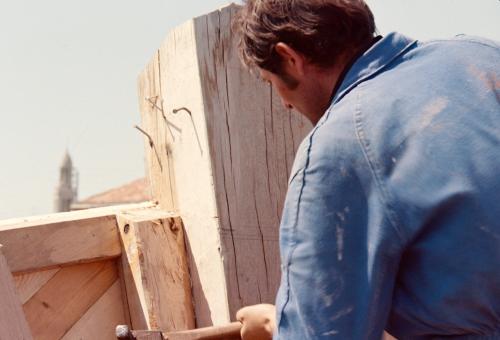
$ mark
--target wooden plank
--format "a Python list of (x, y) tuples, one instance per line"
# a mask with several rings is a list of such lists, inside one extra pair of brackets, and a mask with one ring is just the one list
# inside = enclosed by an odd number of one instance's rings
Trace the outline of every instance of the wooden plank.
[(23, 312), (20, 300), (17, 294), (12, 276), (6, 260), (2, 253), (2, 247), (0, 244), (0, 299), (1, 303), (0, 314), (0, 340), (9, 340), (14, 339), (29, 340), (33, 339), (31, 333)]
[(26, 303), (35, 293), (57, 273), (61, 268), (53, 268), (55, 269), (44, 270), (36, 272), (31, 273), (19, 274), (14, 276), (15, 285), (22, 304)]
[[(0, 240), (4, 245), (4, 253), (12, 272), (17, 273), (36, 271), (64, 264), (83, 263), (121, 256), (121, 250), (116, 222), (116, 214), (125, 211), (133, 211), (151, 208), (155, 206), (152, 202), (138, 204), (131, 204), (72, 212), (46, 215), (0, 221)], [(22, 253), (17, 249), (23, 249)]]
[(130, 311), (126, 288), (126, 282), (124, 268), (125, 267), (123, 261), (126, 261), (126, 256), (122, 256), (117, 262), (118, 273), (120, 284), (121, 295), (121, 299), (123, 302), (123, 310), (125, 318), (124, 324), (128, 325), (132, 325), (132, 321)]
[(194, 315), (192, 305), (190, 281), (185, 248), (182, 221), (168, 213), (153, 210), (148, 212), (144, 211), (136, 214), (125, 214), (117, 216), (125, 254), (126, 258), (124, 272), (130, 272), (126, 285), (127, 295), (132, 297), (132, 304), (129, 299), (129, 308), (132, 320), (132, 326), (137, 329), (136, 320), (141, 322), (145, 319), (147, 329), (179, 330), (190, 329), (194, 327)]
[[(268, 84), (263, 83), (243, 68), (239, 60), (234, 37), (231, 32), (231, 19), (236, 9), (234, 5), (193, 20), (177, 28), (169, 34), (155, 58), (159, 58), (159, 85), (165, 115), (180, 131), (168, 131), (168, 126), (157, 124), (151, 127), (151, 111), (141, 111), (145, 128), (167, 137), (171, 184), (153, 180), (152, 185), (161, 191), (173, 193), (176, 209), (182, 218), (186, 229), (197, 321), (198, 326), (219, 325), (229, 322), (241, 306), (263, 302), (273, 302), (280, 280), (278, 237), (279, 224), (290, 171), (296, 150), (303, 138), (311, 130), (311, 124), (300, 115), (283, 109), (279, 99)], [(170, 209), (172, 205), (158, 192), (155, 197), (163, 208)], [(156, 168), (149, 166), (151, 178), (155, 178)], [(187, 108), (174, 114), (173, 109)]]
[(176, 207), (174, 191), (175, 191), (175, 185), (172, 181), (172, 177), (169, 153), (169, 140), (166, 131), (177, 131), (176, 126), (171, 123), (166, 114), (165, 107), (161, 92), (162, 86), (160, 79), (160, 67), (159, 63), (160, 51), (156, 51), (152, 59), (141, 74), (138, 79), (139, 108), (142, 113), (142, 129), (147, 135), (144, 136), (145, 142), (145, 151), (147, 167), (147, 174), (151, 184), (152, 194), (155, 199), (162, 202), (162, 208), (166, 210), (174, 210)]
[[(135, 258), (135, 255), (128, 255), (124, 251), (120, 262), (121, 262), (123, 277), (125, 292), (125, 299), (130, 319), (127, 324), (137, 329), (148, 329), (148, 313), (144, 298), (141, 302), (141, 297), (143, 297), (141, 284), (137, 285), (136, 284), (135, 278), (140, 279), (140, 276), (138, 277), (137, 271), (132, 272), (132, 268), (136, 268), (136, 263), (130, 263), (128, 258)], [(130, 249), (130, 252), (135, 251), (135, 248), (131, 241), (124, 244), (124, 249)]]
[(24, 311), (33, 334), (37, 340), (52, 339), (58, 339), (63, 336), (112, 285), (118, 278), (115, 260), (77, 265), (63, 268), (36, 293), (24, 306)]
[(98, 217), (84, 218), (76, 220), (70, 219), (60, 222), (41, 224), (31, 223), (27, 226), (19, 228), (15, 225), (0, 231), (0, 241), (4, 244), (6, 257), (12, 272), (25, 272), (59, 266), (65, 264), (87, 262), (117, 257), (121, 255), (121, 250), (115, 215), (107, 215)]
[(0, 230), (11, 229), (16, 229), (41, 225), (50, 224), (75, 220), (86, 219), (97, 217), (110, 216), (125, 211), (133, 211), (153, 208), (156, 204), (152, 202), (143, 202), (145, 203), (132, 204), (128, 204), (91, 209), (76, 211), (33, 216), (9, 219), (0, 221)]
[(102, 340), (116, 340), (115, 329), (117, 325), (125, 323), (125, 317), (121, 292), (121, 287), (120, 280), (117, 280), (106, 292), (80, 319), (60, 340), (93, 340), (97, 339)]

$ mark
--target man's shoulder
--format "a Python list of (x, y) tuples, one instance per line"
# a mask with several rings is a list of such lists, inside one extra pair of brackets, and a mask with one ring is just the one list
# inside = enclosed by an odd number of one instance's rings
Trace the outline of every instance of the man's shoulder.
[(500, 88), (500, 71), (498, 67), (498, 61), (500, 57), (500, 48), (499, 43), (483, 38), (462, 35), (449, 39), (432, 40), (417, 43), (414, 48), (399, 56), (380, 73), (360, 84), (349, 95), (357, 100), (356, 109), (363, 112), (367, 119), (372, 119), (382, 121), (386, 119), (393, 120), (399, 120), (402, 125), (410, 124), (415, 120), (421, 120), (421, 113), (425, 113), (424, 108), (436, 102), (447, 102), (446, 109), (441, 112), (452, 114), (456, 117), (462, 114), (467, 115), (477, 107), (480, 101), (483, 108), (496, 105), (496, 94)]
[[(470, 68), (478, 68), (490, 73), (498, 73), (498, 61), (500, 57), (500, 43), (488, 39), (464, 35), (460, 35), (453, 38), (447, 39), (438, 39), (426, 41), (419, 41), (414, 48), (403, 55), (395, 63), (399, 61), (402, 67), (398, 66), (395, 69), (396, 73), (400, 72), (405, 77), (406, 82), (410, 82), (414, 79), (424, 78), (432, 76), (430, 79), (435, 83), (429, 83), (428, 87), (440, 85), (454, 85), (449, 81), (453, 82), (459, 78), (466, 78), (470, 76)], [(411, 67), (405, 68), (406, 64)]]
[(446, 48), (451, 47), (467, 50), (470, 50), (471, 47), (475, 47), (481, 49), (483, 48), (495, 50), (497, 53), (500, 52), (500, 42), (495, 41), (490, 39), (477, 36), (473, 36), (464, 34), (460, 34), (450, 38), (444, 39), (435, 39), (424, 41), (419, 41), (419, 46), (424, 47), (436, 45), (435, 46)]
[[(373, 158), (373, 163), (388, 168), (383, 171), (391, 173), (394, 161), (403, 150), (420, 153), (414, 150), (425, 150), (419, 157), (434, 157), (440, 153), (446, 154), (452, 142), (455, 148), (464, 148), (468, 141), (476, 140), (476, 133), (472, 131), (471, 126), (484, 131), (489, 131), (494, 135), (494, 129), (500, 129), (498, 121), (498, 93), (500, 89), (500, 71), (498, 67), (499, 47), (495, 42), (481, 38), (465, 36), (458, 36), (451, 39), (420, 42), (400, 55), (376, 74), (356, 85), (338, 102), (331, 107), (329, 114), (324, 117), (322, 140), (328, 152), (332, 148), (350, 151), (355, 150)], [(462, 144), (457, 140), (456, 136), (461, 136)]]
[(495, 42), (481, 38), (466, 36), (458, 36), (451, 39), (419, 42), (412, 48), (400, 55), (374, 76), (362, 81), (346, 93), (339, 101), (332, 105), (316, 127), (312, 139), (312, 147), (327, 158), (351, 157), (359, 158), (368, 152), (392, 163), (393, 156), (386, 155), (404, 144), (416, 145), (413, 141), (425, 143), (450, 138), (450, 133), (456, 134), (458, 130), (472, 138), (466, 131), (472, 120), (481, 125), (495, 118), (498, 107), (495, 92), (499, 91), (500, 77), (498, 66), (498, 56), (500, 49)]

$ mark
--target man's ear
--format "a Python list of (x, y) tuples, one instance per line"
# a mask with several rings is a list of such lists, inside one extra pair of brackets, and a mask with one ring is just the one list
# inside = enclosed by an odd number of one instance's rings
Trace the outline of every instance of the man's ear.
[(296, 75), (303, 76), (304, 74), (305, 58), (291, 47), (287, 44), (282, 42), (278, 42), (275, 47), (276, 52), (282, 59), (283, 65), (292, 75)]

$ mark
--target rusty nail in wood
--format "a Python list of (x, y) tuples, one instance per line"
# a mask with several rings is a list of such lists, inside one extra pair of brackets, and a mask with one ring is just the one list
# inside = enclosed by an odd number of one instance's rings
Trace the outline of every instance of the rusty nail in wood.
[(161, 159), (156, 148), (152, 137), (144, 130), (140, 127), (136, 125), (134, 127), (148, 138), (150, 147), (153, 148), (154, 151), (157, 158), (157, 159), (161, 172), (163, 172), (163, 168), (162, 166)]
[(190, 116), (191, 120), (196, 136), (197, 140), (201, 155), (203, 155), (203, 151), (196, 127), (194, 121), (192, 114), (192, 113), (188, 108), (184, 107), (181, 107), (177, 109), (173, 109), (172, 113), (176, 114), (181, 111), (183, 111), (187, 112)]
[(170, 230), (175, 233), (176, 232), (180, 231), (179, 230), (179, 228), (178, 225), (174, 222), (176, 221), (170, 221)]
[(185, 111), (190, 115), (192, 115), (192, 113), (189, 109), (185, 107), (180, 107), (182, 108), (175, 109), (174, 108), (172, 112), (175, 114), (176, 114), (181, 111)]
[(136, 125), (134, 127), (148, 138), (150, 147), (153, 147), (154, 145), (154, 143), (152, 137), (144, 130), (140, 127)]
[(163, 106), (163, 100), (160, 101), (161, 105), (162, 106), (158, 106), (157, 103), (159, 96), (152, 96), (154, 97), (149, 97), (145, 99), (151, 104), (151, 108), (155, 108), (159, 110), (164, 116), (163, 111), (164, 113)]

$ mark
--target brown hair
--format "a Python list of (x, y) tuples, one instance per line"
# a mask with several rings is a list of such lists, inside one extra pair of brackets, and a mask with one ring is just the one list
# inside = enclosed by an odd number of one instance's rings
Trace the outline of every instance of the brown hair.
[(250, 67), (258, 67), (279, 74), (281, 67), (281, 59), (274, 48), (279, 41), (285, 43), (303, 55), (312, 63), (322, 67), (328, 67), (333, 65), (337, 57), (351, 49), (356, 49), (372, 39), (376, 29), (373, 15), (366, 3), (362, 0), (246, 0), (244, 5), (234, 20), (234, 26), (240, 36), (239, 45), (240, 54), (244, 63)]

